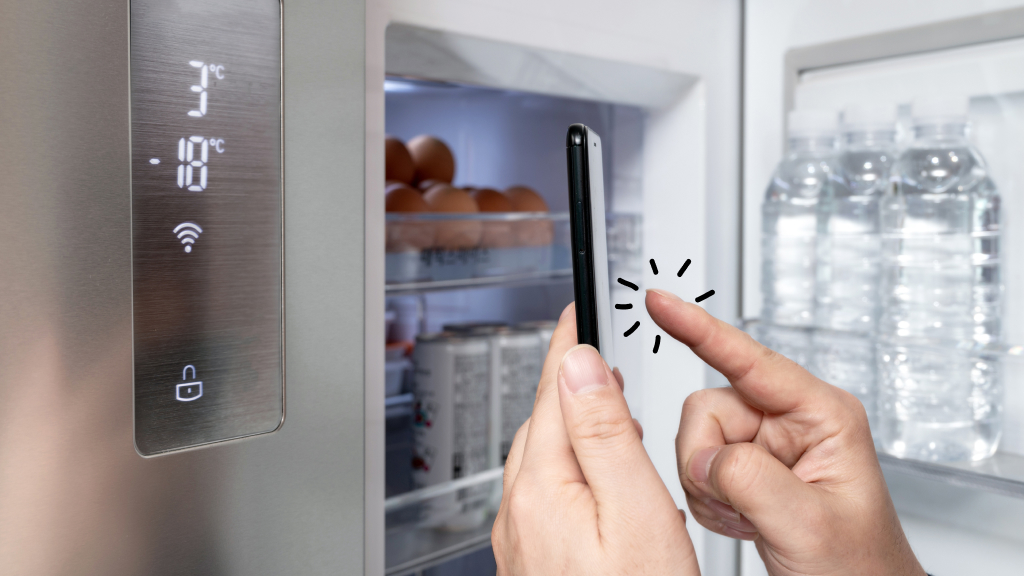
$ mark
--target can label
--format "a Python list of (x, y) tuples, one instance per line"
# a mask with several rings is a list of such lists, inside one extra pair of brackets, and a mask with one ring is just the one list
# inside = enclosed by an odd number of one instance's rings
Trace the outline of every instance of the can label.
[(454, 359), (452, 417), (453, 432), (451, 470), (451, 479), (457, 479), (487, 469), (488, 391), (487, 385), (488, 359), (484, 353), (470, 355), (456, 355)]
[[(489, 392), (489, 346), (486, 338), (452, 338), (418, 342), (414, 352), (415, 374), (415, 391), (413, 480), (416, 489), (439, 484), (481, 472), (488, 468)], [(487, 518), (488, 486), (472, 486), (433, 498), (422, 504), (421, 525), (451, 529), (468, 529), (479, 525)]]
[(539, 351), (540, 345), (539, 339), (531, 338), (527, 345), (514, 347), (510, 346), (503, 347), (500, 352), (501, 392), (500, 398), (501, 404), (501, 463), (506, 462), (514, 438), (520, 426), (531, 416), (541, 373), (540, 355)]
[(531, 414), (541, 371), (540, 354), (540, 337), (532, 332), (508, 332), (492, 335), (490, 339), (491, 347), (491, 365), (490, 376), (491, 398), (490, 467), (502, 466), (507, 458), (514, 437), (519, 428)]

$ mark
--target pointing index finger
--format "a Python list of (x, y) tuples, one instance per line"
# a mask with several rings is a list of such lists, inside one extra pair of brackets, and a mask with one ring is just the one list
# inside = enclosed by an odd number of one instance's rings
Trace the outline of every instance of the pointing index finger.
[(647, 290), (646, 305), (654, 322), (674, 338), (691, 348), (694, 353), (709, 365), (724, 375), (749, 404), (767, 413), (780, 414), (796, 411), (808, 402), (828, 395), (831, 388), (793, 362), (757, 342), (746, 333), (712, 316), (699, 306), (685, 302), (673, 294), (657, 290)]

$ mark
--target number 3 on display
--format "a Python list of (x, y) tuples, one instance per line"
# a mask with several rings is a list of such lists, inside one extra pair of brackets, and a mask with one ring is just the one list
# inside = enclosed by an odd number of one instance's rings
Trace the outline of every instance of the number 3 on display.
[(189, 115), (195, 117), (201, 117), (205, 115), (207, 110), (207, 97), (208, 77), (208, 68), (203, 62), (194, 60), (189, 62), (192, 67), (200, 69), (200, 84), (191, 86), (191, 91), (199, 93), (199, 108), (188, 112)]

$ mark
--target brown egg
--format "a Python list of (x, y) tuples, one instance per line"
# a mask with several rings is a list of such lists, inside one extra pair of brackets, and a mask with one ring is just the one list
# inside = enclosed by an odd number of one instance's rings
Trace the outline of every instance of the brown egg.
[[(436, 222), (436, 230), (435, 245), (441, 248), (450, 250), (476, 247), (480, 242), (482, 231), (481, 221), (477, 220), (454, 220)], [(470, 195), (464, 191), (447, 185), (436, 185), (424, 194), (424, 199), (432, 212), (460, 214), (471, 214), (479, 211), (476, 203)]]
[[(553, 242), (554, 230), (552, 221), (539, 219), (516, 222), (513, 228), (516, 246), (540, 246), (549, 245)], [(514, 186), (507, 189), (505, 193), (516, 212), (549, 212), (548, 205), (537, 192), (525, 186)]]
[(411, 184), (415, 175), (415, 166), (409, 151), (400, 139), (390, 136), (386, 136), (385, 143), (385, 179), (397, 181)]
[(420, 182), (427, 180), (436, 180), (447, 183), (451, 183), (455, 173), (455, 163), (453, 155), (447, 145), (441, 140), (429, 135), (420, 135), (408, 141), (408, 147), (415, 169), (415, 181)]
[(398, 183), (388, 187), (386, 193), (385, 206), (386, 212), (428, 212), (429, 208), (421, 193), (408, 185)]
[[(480, 246), (487, 248), (506, 248), (514, 245), (513, 223), (506, 221), (482, 221), (483, 229)], [(512, 212), (512, 205), (507, 196), (493, 189), (482, 188), (474, 190), (470, 193), (478, 205), (480, 212), (503, 213)]]
[[(417, 221), (398, 221), (386, 222), (386, 252), (399, 252), (413, 250), (419, 250), (431, 247), (434, 241), (435, 229), (434, 223)], [(421, 213), (428, 212), (429, 208), (421, 193), (415, 189), (405, 184), (394, 184), (388, 188), (385, 200), (385, 208), (387, 213)]]
[(511, 186), (505, 192), (512, 204), (514, 211), (523, 212), (549, 212), (548, 206), (544, 199), (534, 190), (525, 186)]
[(513, 205), (507, 196), (493, 189), (484, 188), (474, 190), (470, 193), (477, 204), (480, 212), (513, 212)]

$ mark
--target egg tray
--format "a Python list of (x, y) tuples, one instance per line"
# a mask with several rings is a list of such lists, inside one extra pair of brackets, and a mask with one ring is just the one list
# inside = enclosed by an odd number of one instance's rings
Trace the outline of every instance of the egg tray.
[[(388, 237), (385, 270), (386, 284), (404, 284), (416, 282), (447, 281), (477, 278), (501, 277), (542, 273), (571, 269), (568, 214), (526, 213), (440, 214), (387, 214)], [(440, 230), (458, 230), (468, 222), (478, 222), (483, 229), (479, 241), (503, 244), (499, 246), (444, 247), (436, 246), (420, 248), (410, 245), (408, 232), (411, 226), (433, 226)], [(549, 238), (538, 238), (530, 233), (531, 227), (545, 224), (550, 227)], [(494, 236), (498, 223), (509, 223), (508, 237)], [(539, 245), (522, 245), (549, 241)]]
[(570, 250), (562, 245), (540, 246), (501, 248), (480, 248), (449, 250), (436, 248), (417, 251), (393, 252), (386, 255), (385, 271), (387, 284), (402, 284), (414, 282), (447, 281), (464, 279), (522, 275), (571, 269)]

